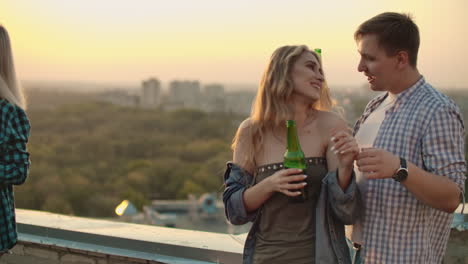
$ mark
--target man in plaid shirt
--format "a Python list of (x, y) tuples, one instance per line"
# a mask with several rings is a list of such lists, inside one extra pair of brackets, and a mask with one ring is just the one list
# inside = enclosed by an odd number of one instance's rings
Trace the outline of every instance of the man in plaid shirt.
[(347, 229), (347, 234), (354, 244), (354, 263), (405, 263), (412, 264), (441, 263), (446, 249), (453, 213), (458, 206), (463, 193), (466, 170), (464, 146), (464, 128), (463, 119), (457, 106), (447, 97), (432, 87), (419, 73), (416, 66), (419, 43), (419, 29), (408, 15), (396, 13), (384, 13), (370, 19), (359, 26), (355, 36), (361, 58), (357, 70), (364, 73), (372, 90), (386, 92), (369, 102), (363, 114), (357, 122), (354, 129), (355, 136), (362, 149), (356, 160), (358, 186), (361, 190), (366, 208), (365, 213), (355, 225)]

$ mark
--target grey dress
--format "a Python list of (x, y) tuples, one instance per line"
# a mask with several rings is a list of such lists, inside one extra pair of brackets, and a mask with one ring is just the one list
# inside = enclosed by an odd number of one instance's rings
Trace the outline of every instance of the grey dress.
[[(315, 263), (326, 264), (350, 264), (351, 262), (349, 251), (345, 238), (344, 229), (344, 224), (352, 224), (362, 212), (362, 203), (359, 191), (356, 186), (355, 177), (354, 172), (351, 181), (347, 189), (343, 191), (338, 183), (338, 176), (336, 171), (329, 171), (322, 181), (320, 193), (315, 210), (315, 233), (317, 242), (315, 246)], [(257, 233), (259, 229), (260, 209), (253, 212), (247, 212), (243, 199), (243, 192), (248, 188), (253, 185), (253, 176), (241, 167), (229, 161), (224, 176), (225, 188), (223, 194), (223, 201), (225, 208), (225, 213), (227, 218), (232, 224), (239, 225), (244, 224), (250, 221), (254, 222), (246, 238), (243, 255), (243, 264), (252, 264), (254, 258)]]
[[(306, 201), (302, 203), (292, 203), (288, 196), (278, 192), (272, 195), (270, 199), (264, 203), (259, 217), (258, 230), (256, 237), (255, 251), (253, 261), (256, 264), (280, 264), (285, 263), (306, 264), (310, 264), (314, 263), (316, 238), (315, 225), (315, 211), (321, 188), (321, 183), (327, 172), (326, 158), (306, 158), (307, 167), (305, 172), (308, 176), (306, 179), (307, 184), (304, 188), (308, 188), (308, 196)], [(281, 163), (270, 164), (257, 168), (257, 174), (255, 178), (255, 185), (273, 174), (277, 171), (283, 168)]]

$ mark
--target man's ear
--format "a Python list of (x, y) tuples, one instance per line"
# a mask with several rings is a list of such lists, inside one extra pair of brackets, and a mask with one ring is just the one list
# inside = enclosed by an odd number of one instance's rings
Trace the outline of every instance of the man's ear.
[(407, 51), (399, 51), (396, 56), (397, 60), (397, 67), (400, 69), (402, 69), (408, 66), (409, 64), (409, 57)]

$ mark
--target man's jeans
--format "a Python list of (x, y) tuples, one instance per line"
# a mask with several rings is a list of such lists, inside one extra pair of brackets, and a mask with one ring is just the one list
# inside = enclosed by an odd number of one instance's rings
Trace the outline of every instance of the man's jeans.
[(352, 241), (346, 238), (347, 243), (348, 245), (351, 258), (352, 264), (364, 264), (364, 262), (361, 258), (361, 249), (360, 247), (356, 247), (354, 246)]

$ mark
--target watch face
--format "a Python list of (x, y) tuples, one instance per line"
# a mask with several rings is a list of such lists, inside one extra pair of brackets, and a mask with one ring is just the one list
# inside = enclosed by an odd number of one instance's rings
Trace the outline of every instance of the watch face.
[(402, 181), (406, 179), (408, 175), (408, 171), (405, 169), (401, 169), (396, 173), (395, 177), (397, 181)]

